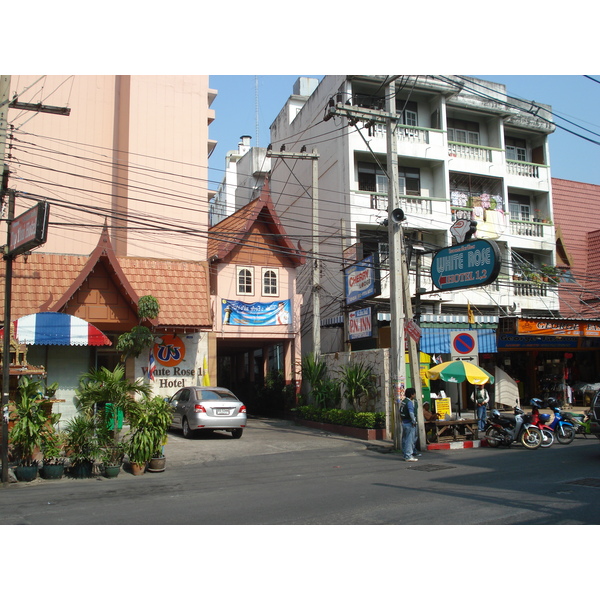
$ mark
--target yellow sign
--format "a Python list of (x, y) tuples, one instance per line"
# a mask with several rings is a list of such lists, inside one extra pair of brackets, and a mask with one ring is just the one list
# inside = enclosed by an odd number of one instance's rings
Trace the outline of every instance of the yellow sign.
[(451, 398), (439, 398), (435, 400), (435, 412), (440, 415), (439, 419), (444, 420), (446, 415), (451, 415)]

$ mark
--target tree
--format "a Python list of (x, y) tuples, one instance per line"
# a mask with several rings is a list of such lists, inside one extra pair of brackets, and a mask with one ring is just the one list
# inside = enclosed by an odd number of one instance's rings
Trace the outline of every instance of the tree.
[(151, 295), (141, 296), (138, 302), (137, 313), (139, 321), (138, 325), (134, 326), (130, 332), (126, 332), (120, 335), (117, 341), (116, 350), (121, 352), (121, 360), (124, 364), (129, 357), (138, 357), (144, 350), (152, 345), (154, 340), (154, 335), (149, 328), (141, 324), (145, 320), (155, 319), (161, 310), (158, 301)]

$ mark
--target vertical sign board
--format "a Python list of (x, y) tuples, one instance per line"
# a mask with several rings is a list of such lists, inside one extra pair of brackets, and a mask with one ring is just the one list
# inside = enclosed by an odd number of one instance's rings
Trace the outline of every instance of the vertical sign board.
[(353, 340), (372, 336), (372, 328), (371, 307), (350, 312), (348, 316), (348, 332), (349, 340)]
[(377, 296), (381, 294), (380, 277), (378, 265), (378, 256), (376, 253), (365, 258), (344, 269), (344, 273), (346, 305), (349, 305), (358, 301)]
[(451, 360), (462, 360), (471, 361), (477, 364), (478, 352), (478, 340), (476, 331), (470, 331), (463, 330), (459, 331), (450, 331), (450, 340)]
[(49, 215), (49, 206), (48, 202), (38, 202), (38, 204), (12, 220), (10, 224), (10, 238), (8, 254), (14, 256), (21, 254), (45, 243), (47, 238), (48, 223)]

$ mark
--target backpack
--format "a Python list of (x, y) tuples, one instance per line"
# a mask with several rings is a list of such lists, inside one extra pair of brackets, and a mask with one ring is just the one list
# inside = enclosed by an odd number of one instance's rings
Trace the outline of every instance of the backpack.
[(405, 399), (401, 402), (400, 409), (400, 415), (402, 420), (405, 420), (409, 421), (411, 420), (411, 416), (409, 410), (408, 403), (406, 399)]

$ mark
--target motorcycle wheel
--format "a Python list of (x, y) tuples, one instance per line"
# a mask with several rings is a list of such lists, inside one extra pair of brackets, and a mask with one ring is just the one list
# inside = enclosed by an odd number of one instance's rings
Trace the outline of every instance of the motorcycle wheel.
[(540, 447), (543, 441), (543, 436), (541, 430), (532, 427), (523, 430), (519, 437), (519, 441), (525, 448), (530, 449), (536, 449)]
[(552, 431), (545, 429), (540, 430), (542, 431), (543, 440), (541, 444), (541, 447), (545, 448), (550, 446), (554, 443), (555, 437)]
[(556, 438), (560, 444), (570, 444), (574, 440), (575, 436), (575, 428), (569, 425), (564, 425), (561, 427), (560, 425), (555, 428), (555, 434)]
[(485, 432), (485, 436), (487, 443), (490, 447), (497, 447), (501, 444), (502, 440), (502, 436), (497, 429), (493, 427), (489, 427)]

